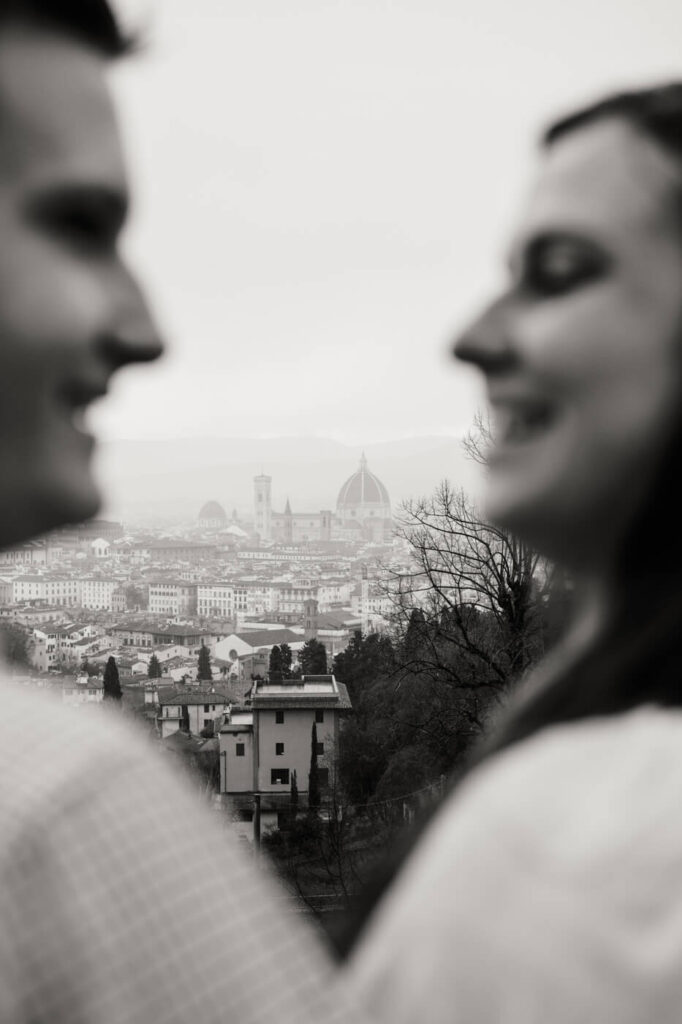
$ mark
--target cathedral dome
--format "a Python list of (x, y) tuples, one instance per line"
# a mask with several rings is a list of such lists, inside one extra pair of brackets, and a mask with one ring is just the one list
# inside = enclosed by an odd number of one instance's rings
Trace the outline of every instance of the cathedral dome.
[(225, 510), (217, 501), (211, 500), (204, 504), (198, 516), (200, 522), (214, 522), (227, 523), (227, 516)]
[(384, 484), (372, 473), (368, 470), (366, 457), (363, 452), (358, 471), (348, 478), (341, 488), (337, 501), (337, 510), (340, 516), (352, 509), (373, 508), (380, 514), (390, 516), (390, 500)]

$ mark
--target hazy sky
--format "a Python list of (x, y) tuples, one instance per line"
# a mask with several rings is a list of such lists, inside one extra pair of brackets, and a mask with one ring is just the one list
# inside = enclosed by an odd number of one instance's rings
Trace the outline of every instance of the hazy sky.
[(677, 0), (475, 0), (123, 0), (117, 5), (147, 26), (149, 49), (113, 74), (137, 197), (127, 244), (170, 341), (169, 354), (156, 370), (128, 370), (95, 420), (104, 437), (323, 435), (354, 444), (411, 435), (462, 432), (481, 398), (476, 377), (447, 358), (447, 340), (498, 282), (505, 243), (534, 167), (534, 141), (544, 121), (605, 89), (682, 76), (682, 4)]

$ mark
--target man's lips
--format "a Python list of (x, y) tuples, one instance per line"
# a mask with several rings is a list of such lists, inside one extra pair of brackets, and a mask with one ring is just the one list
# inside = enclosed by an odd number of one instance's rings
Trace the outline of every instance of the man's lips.
[(58, 395), (60, 403), (66, 410), (75, 429), (80, 433), (85, 434), (89, 433), (86, 422), (86, 413), (89, 407), (93, 402), (107, 394), (107, 383), (98, 381), (74, 380), (67, 381), (59, 390)]

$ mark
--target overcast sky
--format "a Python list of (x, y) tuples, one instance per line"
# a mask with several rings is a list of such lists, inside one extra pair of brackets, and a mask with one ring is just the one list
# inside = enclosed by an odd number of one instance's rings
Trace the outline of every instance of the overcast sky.
[(116, 69), (113, 79), (131, 164), (136, 206), (126, 242), (169, 340), (169, 353), (159, 368), (127, 370), (95, 420), (104, 438), (316, 434), (355, 444), (414, 435), (457, 434), (467, 428), (481, 396), (473, 373), (451, 364), (446, 343), (500, 279), (505, 244), (535, 165), (535, 138), (543, 122), (604, 90), (682, 76), (682, 4), (677, 0), (475, 0), (120, 0), (117, 6), (147, 28), (148, 51)]

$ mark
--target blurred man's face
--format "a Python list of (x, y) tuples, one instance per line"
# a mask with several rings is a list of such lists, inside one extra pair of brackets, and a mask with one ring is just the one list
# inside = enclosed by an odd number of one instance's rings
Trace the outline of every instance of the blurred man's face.
[(0, 30), (0, 544), (10, 543), (66, 522), (84, 519), (98, 511), (99, 495), (91, 474), (93, 439), (82, 424), (87, 405), (105, 392), (112, 373), (126, 363), (156, 358), (162, 350), (142, 296), (118, 255), (117, 244), (128, 206), (126, 176), (114, 114), (104, 78), (104, 59), (79, 43), (42, 30), (5, 27)]

